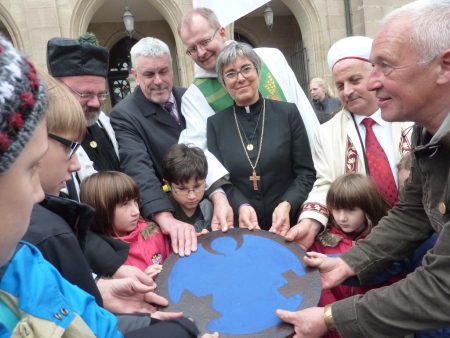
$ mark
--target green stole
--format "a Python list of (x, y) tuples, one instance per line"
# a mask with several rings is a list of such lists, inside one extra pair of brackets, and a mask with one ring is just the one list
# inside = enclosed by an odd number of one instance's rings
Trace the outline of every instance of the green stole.
[[(195, 78), (193, 82), (200, 90), (206, 99), (208, 103), (216, 113), (221, 111), (233, 105), (233, 100), (228, 93), (220, 83), (217, 78)], [(287, 101), (278, 83), (266, 65), (262, 63), (259, 86), (259, 90), (262, 96), (262, 97), (280, 101)]]

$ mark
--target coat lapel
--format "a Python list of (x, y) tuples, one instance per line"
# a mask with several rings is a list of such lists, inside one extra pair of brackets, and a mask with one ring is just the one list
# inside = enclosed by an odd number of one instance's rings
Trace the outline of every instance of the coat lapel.
[(101, 112), (99, 116), (99, 120), (102, 126), (105, 130), (109, 137), (113, 145), (116, 154), (119, 159), (119, 155), (118, 144), (115, 135), (115, 133), (111, 125), (109, 117), (107, 116), (102, 112)]
[(139, 86), (137, 86), (133, 94), (136, 98), (136, 102), (139, 109), (142, 113), (145, 118), (152, 119), (157, 122), (165, 125), (174, 129), (178, 129), (179, 127), (175, 120), (171, 117), (169, 113), (166, 111), (158, 104), (153, 103), (146, 99)]
[(364, 153), (360, 138), (358, 132), (351, 115), (348, 111), (344, 110), (343, 113), (344, 124), (343, 131), (347, 133), (346, 137), (341, 138), (346, 140), (346, 144), (344, 145), (346, 148), (346, 172), (365, 172)]

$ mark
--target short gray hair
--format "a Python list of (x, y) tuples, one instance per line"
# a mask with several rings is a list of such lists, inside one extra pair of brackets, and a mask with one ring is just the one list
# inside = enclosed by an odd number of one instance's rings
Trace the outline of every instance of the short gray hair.
[(170, 64), (172, 63), (172, 59), (171, 55), (170, 50), (167, 44), (160, 40), (156, 38), (150, 37), (146, 37), (141, 39), (131, 48), (130, 52), (132, 67), (135, 68), (137, 67), (137, 60), (140, 56), (149, 57), (160, 57), (166, 54), (168, 55)]
[(218, 75), (218, 80), (224, 87), (223, 69), (231, 63), (235, 62), (238, 56), (247, 57), (253, 64), (259, 76), (261, 69), (261, 60), (254, 50), (250, 45), (241, 42), (231, 41), (223, 48), (217, 59), (216, 64), (216, 71)]
[(412, 47), (417, 51), (421, 58), (420, 63), (423, 66), (427, 65), (434, 60), (446, 49), (450, 47), (450, 0), (418, 0), (405, 5), (391, 12), (381, 22), (381, 26), (399, 18), (407, 17), (412, 27), (409, 38)]

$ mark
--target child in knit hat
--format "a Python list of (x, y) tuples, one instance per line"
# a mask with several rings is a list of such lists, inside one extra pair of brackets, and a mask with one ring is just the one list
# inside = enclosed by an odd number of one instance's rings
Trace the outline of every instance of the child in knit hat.
[(0, 43), (0, 214), (2, 218), (0, 225), (2, 234), (0, 238), (0, 266), (4, 265), (12, 255), (16, 245), (25, 232), (33, 204), (44, 198), (36, 171), (39, 159), (43, 156), (47, 148), (47, 138), (45, 122), (43, 118), (46, 108), (47, 95), (45, 89), (38, 79), (34, 67), (15, 50), (9, 42), (1, 38)]
[[(0, 36), (0, 214), (2, 218), (0, 222), (0, 229), (2, 233), (0, 237), (0, 337), (19, 336), (50, 337), (122, 337), (122, 333), (118, 329), (116, 317), (97, 305), (94, 298), (65, 280), (53, 266), (43, 258), (38, 249), (26, 242), (19, 242), (28, 226), (33, 205), (43, 199), (44, 195), (39, 182), (38, 170), (40, 162), (48, 148), (48, 135), (44, 115), (47, 108), (47, 93), (34, 68), (7, 40)], [(161, 329), (170, 336), (183, 337), (194, 337), (197, 332), (195, 328), (186, 324), (189, 320), (185, 318), (185, 322), (172, 323), (176, 331), (169, 331), (166, 326), (172, 321), (162, 321), (143, 329), (127, 333), (127, 337), (163, 337), (158, 333)], [(135, 284), (131, 283), (126, 289), (133, 289)]]
[(39, 181), (38, 170), (39, 162), (47, 150), (47, 130), (44, 116), (47, 106), (47, 98), (46, 89), (40, 81), (32, 64), (16, 51), (9, 41), (0, 36), (0, 213), (1, 217), (0, 256), (0, 337), (26, 334), (31, 336), (50, 337), (59, 332), (58, 336), (62, 336), (66, 333), (86, 337), (121, 337), (114, 316), (96, 305), (94, 298), (67, 282), (41, 255), (35, 247), (24, 242), (17, 244), (27, 229), (33, 205), (44, 197)]

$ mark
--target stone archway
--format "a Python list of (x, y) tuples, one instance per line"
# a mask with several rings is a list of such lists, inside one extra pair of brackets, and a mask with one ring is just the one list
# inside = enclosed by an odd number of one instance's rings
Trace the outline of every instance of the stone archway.
[(16, 22), (8, 10), (1, 4), (0, 5), (0, 20), (4, 26), (5, 29), (9, 35), (8, 39), (9, 38), (10, 38), (13, 45), (18, 49), (24, 51), (25, 47), (23, 39), (20, 33), (20, 31), (19, 27), (16, 23)]
[[(147, 0), (147, 2), (157, 9), (167, 22), (173, 34), (176, 45), (176, 59), (175, 59), (181, 84), (186, 85), (190, 83), (193, 75), (192, 61), (185, 57), (183, 45), (177, 34), (177, 27), (178, 23), (181, 19), (182, 11), (176, 0)], [(106, 0), (78, 0), (75, 5), (72, 14), (70, 22), (70, 36), (74, 37), (78, 36), (86, 31), (94, 15), (104, 4)], [(108, 43), (113, 43), (110, 39)]]
[(301, 30), (304, 44), (307, 50), (307, 54), (309, 71), (311, 77), (321, 77), (330, 82), (332, 79), (332, 75), (328, 68), (326, 60), (328, 49), (334, 41), (345, 36), (345, 25), (344, 6), (342, 1), (332, 0), (325, 1), (309, 0), (282, 0), (287, 7), (291, 10), (297, 21)]
[(319, 32), (323, 32), (322, 28), (322, 20), (315, 3), (311, 0), (304, 1), (302, 0), (282, 0), (291, 11), (296, 19), (301, 31), (302, 35), (303, 44), (307, 52), (307, 59), (309, 72), (310, 77), (314, 77), (316, 73), (324, 73), (323, 65), (327, 55), (323, 53), (323, 46), (325, 43), (324, 35)]
[(256, 45), (257, 37), (255, 37), (253, 32), (245, 27), (236, 27), (234, 30), (234, 36), (236, 36), (236, 34), (241, 34), (247, 39), (248, 39), (251, 45), (254, 46)]
[(73, 8), (72, 15), (70, 19), (69, 34), (72, 37), (77, 37), (86, 32), (89, 24), (92, 18), (99, 8), (103, 6), (105, 0), (78, 0)]
[(146, 0), (149, 2), (160, 12), (165, 19), (169, 25), (173, 34), (175, 40), (176, 48), (176, 60), (174, 60), (178, 69), (178, 74), (181, 86), (188, 86), (191, 82), (193, 78), (193, 66), (192, 61), (185, 53), (184, 45), (178, 35), (177, 28), (178, 24), (181, 20), (183, 13), (182, 9), (175, 0)]

